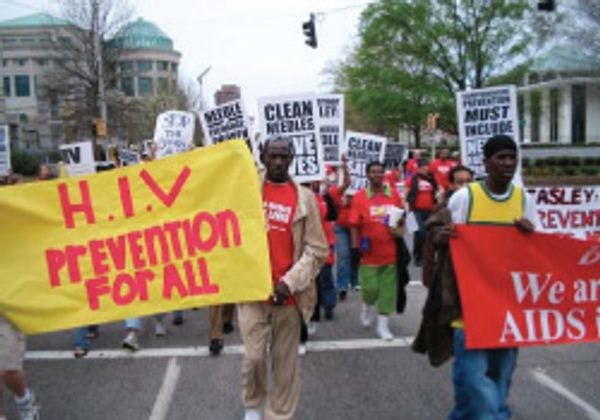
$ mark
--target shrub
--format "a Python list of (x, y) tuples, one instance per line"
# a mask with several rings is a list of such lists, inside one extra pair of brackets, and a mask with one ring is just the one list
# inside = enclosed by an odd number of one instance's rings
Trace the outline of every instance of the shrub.
[(554, 156), (550, 156), (545, 158), (545, 163), (549, 166), (555, 166), (557, 162), (557, 158)]
[(530, 158), (527, 157), (523, 157), (522, 160), (522, 167), (525, 169), (530, 167), (531, 163), (531, 162)]
[(587, 166), (582, 168), (581, 167), (581, 172), (586, 175), (593, 176), (597, 175), (600, 171), (598, 167), (591, 166)]
[(571, 176), (576, 174), (577, 170), (575, 167), (567, 166), (566, 166), (562, 168), (562, 170), (564, 175), (568, 175)]
[(541, 159), (536, 159), (534, 162), (534, 166), (538, 168), (545, 166), (545, 162), (543, 158), (539, 158)]
[(40, 155), (26, 152), (22, 150), (17, 149), (11, 151), (11, 163), (13, 172), (18, 173), (22, 175), (29, 176), (33, 176), (38, 173), (39, 165), (42, 161)]
[(572, 166), (581, 166), (581, 158), (579, 157), (571, 157), (569, 160), (569, 165)]
[(586, 166), (595, 166), (596, 164), (596, 160), (597, 158), (592, 156), (588, 156), (583, 158), (583, 165)]
[(558, 158), (557, 161), (558, 166), (559, 166), (563, 167), (568, 165), (569, 163), (569, 158), (565, 156), (562, 156)]

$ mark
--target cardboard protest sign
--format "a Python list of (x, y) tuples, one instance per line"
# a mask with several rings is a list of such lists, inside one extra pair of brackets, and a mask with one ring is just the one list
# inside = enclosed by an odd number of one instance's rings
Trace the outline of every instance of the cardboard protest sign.
[(246, 141), (247, 145), (257, 160), (259, 155), (253, 140), (250, 125), (250, 121), (241, 100), (235, 100), (220, 105), (216, 107), (199, 113), (200, 119), (205, 137), (208, 145), (216, 144), (226, 140), (239, 139)]
[(188, 112), (178, 111), (168, 111), (161, 114), (157, 117), (154, 135), (154, 141), (157, 147), (156, 154), (156, 158), (160, 158), (182, 152), (187, 151), (192, 143), (195, 124), (194, 114)]
[[(504, 134), (513, 138), (519, 148), (519, 129), (516, 90), (515, 86), (501, 86), (497, 87), (457, 92), (456, 96), (462, 164), (473, 170), (476, 178), (484, 177), (486, 173), (483, 163), (483, 146), (490, 137), (497, 134)], [(520, 165), (515, 178), (520, 184)]]
[(121, 163), (122, 166), (127, 166), (136, 164), (140, 163), (140, 156), (138, 152), (133, 150), (125, 149), (120, 149), (119, 152), (119, 159)]
[(388, 142), (385, 148), (384, 164), (386, 170), (394, 169), (398, 169), (400, 165), (405, 158), (407, 153), (407, 146), (403, 144), (398, 143)]
[(60, 145), (59, 148), (66, 171), (69, 176), (73, 176), (89, 174), (96, 172), (96, 166), (92, 148), (92, 144), (89, 140), (84, 142), (65, 144)]
[(370, 134), (348, 131), (346, 134), (346, 140), (342, 152), (347, 154), (348, 160), (348, 167), (351, 178), (351, 184), (347, 191), (351, 192), (355, 192), (367, 186), (367, 181), (366, 166), (373, 161), (383, 162), (387, 141), (385, 137)]
[(3, 249), (0, 259), (3, 275), (0, 279), (0, 312), (25, 333), (39, 333), (187, 308), (246, 301), (260, 301), (267, 298), (272, 289), (263, 207), (255, 165), (243, 141), (231, 141), (154, 161), (74, 179), (70, 178), (27, 184), (13, 188), (0, 189), (0, 245)]
[(280, 136), (287, 139), (293, 143), (295, 156), (290, 168), (290, 175), (299, 183), (322, 180), (325, 176), (324, 158), (322, 145), (318, 138), (318, 110), (314, 94), (263, 98), (258, 99), (259, 125), (263, 140), (272, 136)]
[(317, 104), (319, 111), (319, 138), (323, 147), (324, 159), (325, 164), (331, 164), (336, 165), (341, 163), (341, 152), (342, 142), (344, 138), (344, 96), (341, 94), (331, 94), (327, 95), (319, 94), (316, 98)]
[(600, 240), (600, 186), (546, 186), (526, 188), (528, 192), (534, 200), (538, 214), (539, 230), (550, 233), (558, 233), (582, 239), (595, 239)]
[(0, 176), (5, 176), (9, 175), (11, 166), (10, 140), (9, 135), (9, 129), (8, 125), (0, 125)]
[(542, 233), (523, 234), (514, 227), (474, 225), (457, 225), (457, 236), (450, 241), (451, 252), (459, 288), (465, 325), (466, 345), (469, 349), (592, 342), (600, 341), (600, 314), (597, 310), (600, 300), (598, 277), (600, 266), (600, 243)]

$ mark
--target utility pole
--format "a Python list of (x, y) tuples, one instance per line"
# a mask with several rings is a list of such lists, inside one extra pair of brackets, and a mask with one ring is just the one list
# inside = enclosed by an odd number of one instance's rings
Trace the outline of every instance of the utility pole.
[[(97, 138), (102, 138), (106, 139), (106, 130), (98, 130), (98, 125), (106, 127), (107, 117), (107, 110), (105, 98), (105, 92), (103, 76), (103, 69), (102, 54), (100, 42), (99, 13), (99, 5), (98, 0), (92, 0), (92, 31), (94, 46), (94, 52), (98, 81), (98, 98), (97, 103), (100, 113), (101, 122), (94, 121)], [(94, 150), (95, 148), (97, 139), (94, 137)]]

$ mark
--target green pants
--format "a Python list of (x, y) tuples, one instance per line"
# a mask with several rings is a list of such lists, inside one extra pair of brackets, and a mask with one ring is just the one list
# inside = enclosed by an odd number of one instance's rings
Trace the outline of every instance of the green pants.
[(396, 264), (381, 266), (371, 266), (361, 265), (359, 269), (359, 277), (363, 302), (369, 305), (377, 304), (380, 314), (385, 315), (392, 313), (395, 309), (397, 296), (397, 285)]

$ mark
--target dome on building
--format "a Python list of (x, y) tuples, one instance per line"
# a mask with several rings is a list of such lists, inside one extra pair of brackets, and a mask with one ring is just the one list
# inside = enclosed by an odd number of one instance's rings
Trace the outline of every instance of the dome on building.
[(27, 28), (44, 27), (61, 26), (70, 25), (71, 23), (67, 20), (56, 17), (46, 13), (36, 13), (7, 20), (0, 21), (0, 28)]
[(558, 73), (563, 72), (579, 73), (600, 72), (600, 58), (593, 54), (586, 52), (583, 48), (574, 46), (556, 46), (535, 60), (530, 71), (537, 73), (552, 72)]
[(164, 50), (173, 51), (173, 41), (154, 23), (138, 18), (137, 20), (126, 25), (120, 30), (117, 33), (109, 43), (121, 49), (141, 49)]

